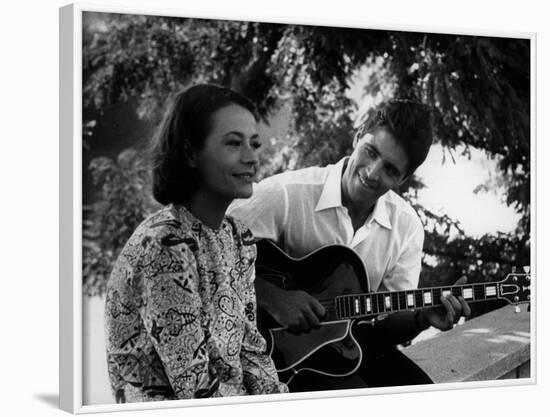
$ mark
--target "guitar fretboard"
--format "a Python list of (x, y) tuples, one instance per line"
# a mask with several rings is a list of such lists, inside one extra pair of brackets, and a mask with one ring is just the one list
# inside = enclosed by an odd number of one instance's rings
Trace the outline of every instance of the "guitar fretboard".
[(456, 297), (461, 296), (468, 302), (484, 301), (501, 298), (499, 291), (499, 282), (491, 282), (489, 283), (470, 284), (460, 286), (438, 287), (425, 288), (413, 290), (346, 295), (339, 296), (335, 298), (335, 307), (338, 318), (343, 319), (351, 319), (365, 316), (423, 308), (442, 305), (441, 296), (453, 295)]

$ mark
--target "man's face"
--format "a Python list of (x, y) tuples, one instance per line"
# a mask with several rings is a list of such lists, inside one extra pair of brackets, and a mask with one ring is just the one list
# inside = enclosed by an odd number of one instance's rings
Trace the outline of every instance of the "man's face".
[(369, 209), (377, 199), (391, 189), (395, 189), (405, 180), (409, 163), (407, 155), (401, 145), (396, 141), (395, 137), (384, 128), (380, 127), (371, 133), (367, 133), (356, 141), (354, 149), (342, 177), (342, 197), (344, 204), (349, 203), (357, 208), (364, 206)]

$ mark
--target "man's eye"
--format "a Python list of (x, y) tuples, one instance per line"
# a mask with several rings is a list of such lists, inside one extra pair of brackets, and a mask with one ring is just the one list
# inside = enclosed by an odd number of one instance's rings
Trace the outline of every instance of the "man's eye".
[(390, 166), (389, 165), (386, 169), (387, 173), (392, 176), (395, 177), (399, 176), (399, 171), (397, 169)]
[(370, 147), (366, 146), (365, 149), (366, 154), (370, 157), (376, 157), (376, 152), (372, 149)]

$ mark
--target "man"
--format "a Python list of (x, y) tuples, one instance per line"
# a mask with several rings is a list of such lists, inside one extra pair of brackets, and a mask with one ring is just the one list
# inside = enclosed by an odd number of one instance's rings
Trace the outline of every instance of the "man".
[[(307, 168), (283, 173), (266, 179), (257, 184), (250, 199), (237, 201), (229, 208), (229, 213), (245, 222), (257, 238), (271, 239), (292, 257), (302, 257), (323, 246), (334, 244), (346, 245), (354, 250), (364, 261), (371, 291), (388, 291), (415, 289), (418, 284), (424, 235), (422, 224), (412, 207), (393, 191), (407, 179), (426, 158), (432, 141), (429, 113), (423, 105), (409, 100), (395, 100), (382, 104), (371, 111), (356, 133), (352, 154), (334, 165)], [(344, 378), (336, 378), (303, 373), (294, 378), (289, 387), (291, 391), (304, 391), (373, 386), (388, 386), (430, 383), (429, 377), (394, 346), (415, 338), (421, 331), (431, 326), (444, 330), (451, 329), (461, 316), (470, 314), (470, 308), (464, 300), (451, 297), (441, 299), (444, 307), (391, 314), (373, 326), (361, 325), (359, 341), (369, 358), (355, 374)], [(322, 305), (306, 292), (285, 290), (260, 277), (256, 281), (258, 305), (265, 310), (282, 326), (293, 332), (306, 332), (319, 325), (325, 311)], [(462, 278), (457, 284), (466, 282)]]

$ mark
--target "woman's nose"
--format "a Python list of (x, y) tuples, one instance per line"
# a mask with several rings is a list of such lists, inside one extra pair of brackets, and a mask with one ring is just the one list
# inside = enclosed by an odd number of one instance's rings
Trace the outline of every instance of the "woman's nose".
[(259, 162), (259, 153), (258, 149), (255, 148), (250, 145), (251, 144), (247, 144), (243, 146), (241, 154), (241, 160), (243, 163), (250, 164), (258, 164)]

